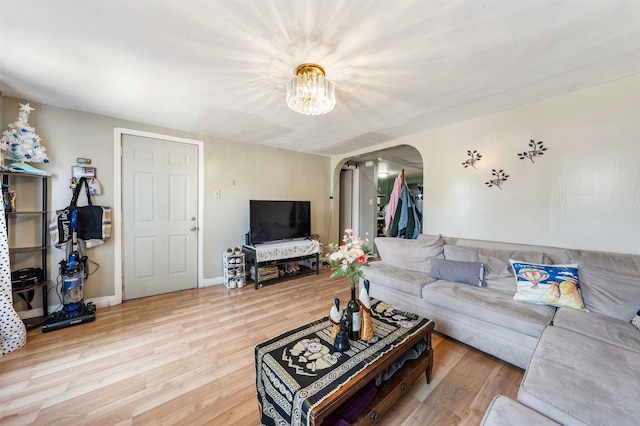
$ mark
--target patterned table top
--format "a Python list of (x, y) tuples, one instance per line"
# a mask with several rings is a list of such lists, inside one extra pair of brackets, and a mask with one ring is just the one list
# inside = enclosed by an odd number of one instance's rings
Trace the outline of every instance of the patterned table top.
[(332, 325), (326, 317), (297, 328), (256, 346), (255, 351), (256, 383), (258, 398), (261, 409), (261, 424), (266, 425), (310, 425), (309, 413), (312, 409), (355, 376), (384, 355), (419, 333), (423, 333), (432, 321), (410, 314), (404, 313), (388, 304), (372, 299), (372, 321), (377, 335), (370, 341), (350, 341), (351, 346), (348, 351), (341, 353), (334, 350), (331, 335)]

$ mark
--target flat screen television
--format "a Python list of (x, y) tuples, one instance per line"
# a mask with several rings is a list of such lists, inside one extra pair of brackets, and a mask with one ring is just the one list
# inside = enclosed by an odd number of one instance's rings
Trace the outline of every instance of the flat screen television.
[(250, 244), (258, 244), (277, 241), (286, 240), (309, 238), (311, 234), (310, 201), (283, 201), (261, 200), (250, 200), (250, 227), (249, 240)]

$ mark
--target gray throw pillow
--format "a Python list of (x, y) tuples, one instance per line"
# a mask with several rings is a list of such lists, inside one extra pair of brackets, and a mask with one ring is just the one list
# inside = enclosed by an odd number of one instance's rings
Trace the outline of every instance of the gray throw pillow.
[(431, 260), (431, 271), (429, 274), (430, 277), (447, 281), (456, 282), (467, 284), (480, 287), (485, 287), (484, 276), (485, 269), (483, 263), (477, 262), (455, 261), (435, 258)]

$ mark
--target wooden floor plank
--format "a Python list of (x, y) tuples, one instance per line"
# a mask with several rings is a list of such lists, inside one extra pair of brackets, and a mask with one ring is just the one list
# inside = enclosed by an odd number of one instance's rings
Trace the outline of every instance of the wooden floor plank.
[[(129, 425), (142, 424), (169, 425), (178, 424), (201, 425), (259, 425), (259, 417), (255, 386), (253, 352), (255, 345), (292, 328), (327, 315), (335, 297), (339, 297), (345, 306), (350, 294), (348, 279), (330, 278), (326, 268), (322, 273), (264, 287), (257, 291), (247, 285), (241, 289), (230, 289), (220, 286), (184, 291), (131, 301), (115, 306), (98, 310), (95, 322), (42, 334), (39, 329), (29, 330), (27, 346), (0, 359), (0, 423), (4, 425)], [(499, 394), (515, 397), (523, 374), (522, 370), (446, 337), (434, 333), (434, 375), (431, 385), (420, 379), (378, 424), (385, 425), (408, 425), (477, 424), (494, 395)]]

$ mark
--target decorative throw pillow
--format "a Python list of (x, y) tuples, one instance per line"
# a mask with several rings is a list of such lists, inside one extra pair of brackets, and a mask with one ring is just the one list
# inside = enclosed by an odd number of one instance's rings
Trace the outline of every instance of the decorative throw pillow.
[(586, 311), (580, 291), (578, 276), (578, 264), (547, 265), (522, 262), (510, 259), (517, 282), (517, 289), (514, 299), (559, 307), (566, 307)]
[(640, 311), (638, 311), (636, 315), (630, 322), (636, 329), (640, 330)]
[(458, 282), (475, 286), (484, 287), (484, 275), (485, 269), (482, 263), (476, 262), (454, 261), (435, 258), (431, 260), (431, 271), (429, 274), (430, 277), (447, 281)]

